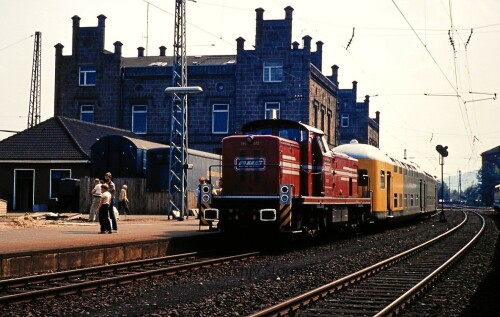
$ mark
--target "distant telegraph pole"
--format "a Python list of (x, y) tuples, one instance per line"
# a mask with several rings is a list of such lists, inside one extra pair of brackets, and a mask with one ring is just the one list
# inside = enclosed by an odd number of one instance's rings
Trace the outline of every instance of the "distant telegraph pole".
[(29, 106), (28, 123), (27, 127), (30, 128), (40, 123), (41, 94), (41, 32), (37, 31), (35, 35), (32, 70), (31, 83), (30, 97)]

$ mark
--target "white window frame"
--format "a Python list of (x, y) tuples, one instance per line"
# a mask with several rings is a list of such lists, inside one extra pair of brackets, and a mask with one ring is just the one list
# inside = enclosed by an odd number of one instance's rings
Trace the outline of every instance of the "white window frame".
[[(52, 176), (53, 172), (57, 171), (58, 172), (69, 171), (69, 177), (67, 178), (71, 178), (72, 176), (72, 170), (70, 169), (50, 169), (50, 173), (49, 188), (49, 198), (57, 198), (57, 196), (52, 196), (53, 188), (53, 178)], [(64, 178), (66, 178), (65, 176)]]
[(265, 102), (265, 117), (263, 118), (267, 119), (271, 118), (271, 111), (273, 110), (277, 110), (277, 119), (280, 119), (280, 102)]
[[(132, 132), (136, 133), (137, 134), (147, 134), (147, 112), (148, 114), (147, 107), (148, 109), (147, 105), (133, 105), (132, 108)], [(145, 113), (145, 127), (144, 131), (136, 131), (135, 122), (136, 118), (135, 117), (136, 114), (142, 114)], [(145, 110), (138, 110), (138, 107), (144, 107)]]
[(272, 61), (264, 61), (263, 64), (263, 82), (282, 82), (283, 80), (283, 62), (281, 61), (274, 60)]
[[(84, 104), (80, 105), (80, 120), (82, 121), (89, 122), (93, 123), (94, 121), (94, 107), (96, 107), (92, 104)], [(83, 114), (92, 114), (92, 119), (91, 121), (87, 121), (83, 120)], [(84, 107), (92, 107), (92, 111), (88, 110), (84, 110)]]
[[(213, 104), (212, 107), (212, 134), (226, 134), (228, 133), (229, 123), (229, 104)], [(222, 114), (225, 113), (226, 115), (226, 126), (224, 131), (216, 131), (215, 128), (215, 123), (218, 122), (217, 117), (218, 114)], [(225, 106), (225, 109), (222, 108)]]
[(349, 126), (350, 121), (349, 123), (350, 117), (349, 119), (349, 114), (342, 114), (341, 117), (341, 127), (349, 127)]
[[(79, 86), (95, 86), (97, 81), (96, 74), (96, 70), (95, 66), (88, 65), (86, 66), (80, 66), (79, 69)], [(93, 74), (94, 81), (93, 82), (87, 77), (91, 74)]]

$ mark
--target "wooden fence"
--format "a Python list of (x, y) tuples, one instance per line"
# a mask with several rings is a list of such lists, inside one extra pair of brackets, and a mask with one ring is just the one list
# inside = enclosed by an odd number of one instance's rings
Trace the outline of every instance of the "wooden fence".
[[(112, 180), (114, 181), (116, 188), (116, 204), (122, 185), (127, 184), (127, 194), (129, 201), (130, 214), (155, 215), (167, 215), (168, 205), (168, 192), (148, 192), (146, 189), (146, 179), (140, 178), (117, 178)], [(91, 205), (92, 197), (90, 193), (93, 187), (94, 187), (93, 178), (87, 177), (80, 178), (80, 213), (88, 213)], [(196, 199), (194, 193), (194, 189), (188, 189), (188, 209), (196, 208)]]

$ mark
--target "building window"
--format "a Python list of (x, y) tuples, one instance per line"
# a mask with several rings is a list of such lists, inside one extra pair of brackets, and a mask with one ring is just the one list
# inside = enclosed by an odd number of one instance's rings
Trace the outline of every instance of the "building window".
[(96, 84), (96, 70), (95, 66), (81, 66), (79, 70), (79, 85), (82, 86), (95, 86)]
[(136, 133), (137, 134), (146, 134), (147, 132), (147, 106), (145, 105), (137, 105), (132, 107), (132, 132)]
[(94, 105), (81, 105), (80, 110), (80, 120), (83, 121), (93, 123), (94, 121)]
[(279, 119), (280, 117), (280, 103), (278, 102), (266, 102), (265, 105), (265, 119)]
[(341, 119), (341, 127), (349, 127), (349, 115), (347, 114), (342, 114)]
[(331, 125), (332, 121), (332, 111), (330, 110), (328, 110), (327, 115), (327, 131), (328, 139), (329, 143), (332, 143), (332, 129)]
[(283, 78), (283, 65), (282, 61), (264, 61), (263, 68), (263, 81), (266, 82), (282, 82)]
[(56, 169), (50, 171), (50, 198), (55, 198), (59, 196), (60, 184), (61, 179), (66, 178), (71, 178), (71, 170), (69, 169), (54, 170)]
[(212, 121), (212, 133), (217, 134), (227, 134), (228, 132), (229, 114), (229, 105), (227, 104), (213, 104)]

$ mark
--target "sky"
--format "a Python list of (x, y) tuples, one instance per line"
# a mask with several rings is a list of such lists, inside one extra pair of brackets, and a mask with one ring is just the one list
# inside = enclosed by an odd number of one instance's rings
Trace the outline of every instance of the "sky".
[[(370, 95), (370, 116), (375, 118), (375, 111), (380, 111), (380, 149), (396, 157), (406, 156), (431, 174), (439, 177), (441, 173), (436, 145), (448, 146), (449, 155), (445, 160), (443, 168), (445, 177), (478, 170), (481, 165), (481, 153), (500, 145), (500, 100), (495, 94), (500, 94), (500, 0), (353, 0), (349, 1), (331, 0), (198, 0), (187, 2), (187, 55), (236, 54), (236, 38), (244, 37), (246, 49), (250, 49), (255, 42), (255, 8), (264, 8), (264, 20), (284, 19), (286, 6), (294, 7), (292, 41), (302, 42), (302, 36), (311, 35), (314, 51), (316, 41), (323, 41), (323, 73), (331, 76), (331, 66), (338, 65), (340, 88), (351, 88), (354, 80), (358, 82), (358, 102)], [(97, 26), (97, 15), (106, 15), (105, 49), (114, 51), (113, 42), (123, 42), (122, 55), (126, 57), (137, 56), (137, 47), (146, 47), (146, 55), (159, 55), (159, 46), (167, 46), (167, 55), (173, 53), (175, 0), (93, 0), (79, 1), (57, 0), (0, 0), (0, 96), (0, 131), (21, 131), (27, 128), (35, 31), (42, 31), (41, 122), (53, 117), (55, 44), (64, 44), (63, 55), (71, 55), (72, 31), (72, 16), (79, 15), (81, 27)], [(0, 132), (0, 140), (14, 134), (10, 132)], [(472, 184), (461, 184), (463, 189)]]

